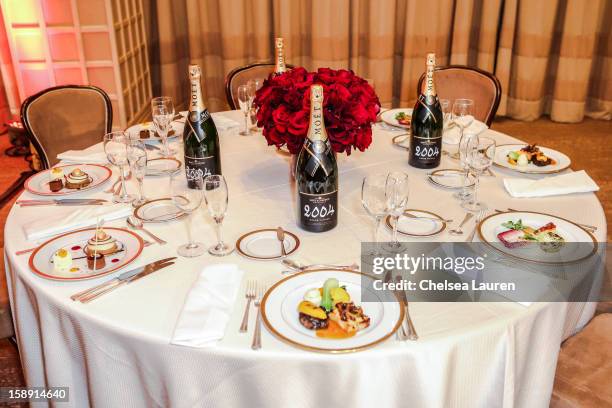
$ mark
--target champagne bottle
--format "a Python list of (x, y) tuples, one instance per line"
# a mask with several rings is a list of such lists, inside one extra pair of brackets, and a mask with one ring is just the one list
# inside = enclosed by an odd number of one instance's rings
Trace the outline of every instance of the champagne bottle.
[(298, 221), (301, 228), (311, 232), (323, 232), (334, 228), (337, 224), (338, 198), (338, 170), (335, 156), (325, 129), (323, 110), (323, 87), (319, 85), (312, 85), (310, 89), (310, 117), (308, 133), (297, 159), (296, 168), (296, 179), (298, 195)]
[(282, 37), (275, 38), (275, 66), (274, 73), (277, 75), (281, 74), (287, 71), (285, 63), (284, 48), (284, 41)]
[(189, 187), (195, 189), (194, 177), (199, 175), (204, 178), (209, 175), (221, 174), (221, 160), (220, 156), (218, 131), (210, 114), (204, 105), (203, 101), (200, 81), (201, 75), (201, 71), (199, 65), (190, 65), (189, 70), (191, 93), (191, 97), (189, 103), (189, 110), (183, 133), (185, 169)]
[(410, 129), (410, 142), (409, 165), (419, 168), (432, 168), (437, 167), (440, 163), (442, 147), (443, 117), (441, 106), (435, 90), (434, 79), (435, 54), (431, 53), (427, 55), (427, 65), (425, 87), (425, 91), (421, 90), (413, 111)]

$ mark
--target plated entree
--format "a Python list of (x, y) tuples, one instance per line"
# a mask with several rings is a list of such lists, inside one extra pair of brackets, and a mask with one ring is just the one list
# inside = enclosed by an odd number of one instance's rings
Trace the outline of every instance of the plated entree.
[(410, 115), (405, 112), (400, 112), (395, 115), (395, 117), (396, 121), (400, 124), (408, 126), (411, 124), (411, 115)]
[(555, 224), (550, 222), (536, 229), (537, 228), (525, 225), (520, 218), (517, 222), (510, 220), (501, 224), (504, 227), (509, 229), (498, 234), (497, 238), (502, 242), (504, 246), (511, 249), (520, 247), (532, 243), (538, 243), (541, 249), (547, 252), (555, 252), (559, 251), (566, 241), (562, 236), (557, 233)]
[(322, 287), (309, 289), (304, 295), (303, 300), (298, 304), (299, 321), (305, 328), (316, 331), (316, 336), (324, 338), (346, 338), (354, 336), (359, 331), (370, 326), (370, 318), (364, 314), (362, 307), (355, 305), (345, 287), (339, 285), (338, 279), (330, 278), (325, 281)]
[(508, 163), (514, 166), (527, 166), (528, 164), (532, 164), (541, 167), (558, 164), (553, 158), (547, 156), (534, 144), (530, 144), (518, 150), (509, 152), (507, 155), (507, 159)]

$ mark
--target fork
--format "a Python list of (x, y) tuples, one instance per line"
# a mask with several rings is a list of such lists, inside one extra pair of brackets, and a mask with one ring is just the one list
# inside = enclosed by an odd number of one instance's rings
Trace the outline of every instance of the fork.
[(486, 214), (486, 210), (485, 209), (481, 209), (478, 213), (477, 217), (476, 218), (475, 224), (473, 229), (468, 237), (465, 242), (472, 242), (474, 238), (476, 231), (478, 228), (480, 222), (484, 219)]
[(254, 350), (258, 350), (262, 348), (261, 339), (261, 308), (260, 306), (262, 298), (265, 292), (265, 287), (260, 287), (257, 298), (254, 304), (257, 310), (257, 317), (256, 324), (253, 336), (253, 339), (251, 347)]
[[(588, 230), (593, 233), (593, 232), (597, 231), (597, 227), (592, 225), (584, 224), (573, 221), (571, 221), (585, 229)], [(508, 211), (516, 212), (520, 212), (520, 210), (509, 208), (508, 207)], [(503, 212), (505, 211), (495, 210), (498, 212)]]
[(239, 332), (243, 333), (247, 332), (248, 328), (249, 312), (251, 302), (255, 299), (256, 294), (257, 290), (257, 281), (248, 280), (246, 286), (245, 293), (245, 297), (247, 300), (242, 321)]

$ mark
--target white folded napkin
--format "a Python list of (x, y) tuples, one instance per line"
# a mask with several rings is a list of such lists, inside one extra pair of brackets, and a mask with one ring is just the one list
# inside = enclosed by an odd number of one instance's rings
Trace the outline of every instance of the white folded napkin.
[(517, 198), (540, 197), (599, 191), (599, 187), (588, 175), (584, 170), (552, 177), (548, 177), (537, 180), (519, 178), (503, 179), (504, 185), (510, 195)]
[(220, 114), (212, 114), (213, 119), (216, 127), (219, 130), (227, 130), (236, 127), (240, 126), (241, 125), (237, 122)]
[[(459, 144), (461, 135), (461, 130), (459, 126), (453, 125), (448, 129), (444, 131), (443, 138), (443, 142), (447, 144)], [(463, 132), (469, 132), (479, 134), (488, 128), (486, 124), (474, 119), (469, 119), (473, 121)]]
[(106, 154), (103, 152), (92, 150), (87, 149), (85, 150), (71, 150), (58, 154), (57, 157), (60, 160), (67, 162), (77, 163), (92, 164), (107, 164), (108, 160)]
[(203, 270), (187, 296), (172, 337), (171, 344), (193, 347), (208, 347), (213, 346), (224, 337), (226, 327), (231, 315), (242, 279), (243, 273), (235, 264), (222, 264), (207, 267)]
[(37, 218), (22, 226), (26, 239), (30, 241), (35, 241), (40, 239), (83, 228), (91, 227), (96, 225), (98, 219), (105, 221), (109, 221), (129, 216), (134, 211), (131, 206), (123, 204), (114, 204), (110, 205), (91, 206), (80, 208), (75, 210), (74, 207), (54, 207), (54, 214), (45, 214), (45, 217)]

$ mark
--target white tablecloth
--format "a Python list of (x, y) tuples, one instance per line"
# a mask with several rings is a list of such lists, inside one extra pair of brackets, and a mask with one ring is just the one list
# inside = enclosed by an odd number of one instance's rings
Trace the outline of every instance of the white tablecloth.
[[(527, 307), (512, 303), (411, 303), (410, 313), (421, 338), (416, 342), (399, 342), (391, 339), (376, 348), (349, 355), (324, 355), (299, 350), (280, 342), (264, 329), (262, 351), (250, 350), (251, 336), (237, 333), (245, 301), (242, 295), (236, 305), (224, 340), (215, 348), (196, 349), (168, 344), (187, 292), (203, 266), (220, 262), (233, 262), (246, 272), (245, 278), (273, 283), (282, 277), (278, 262), (260, 262), (243, 259), (236, 253), (221, 260), (207, 255), (193, 259), (179, 259), (176, 265), (89, 304), (73, 303), (68, 296), (101, 280), (69, 283), (44, 280), (30, 272), (26, 256), (15, 256), (15, 251), (34, 245), (25, 240), (20, 224), (45, 212), (66, 210), (61, 208), (12, 208), (5, 230), (6, 265), (15, 323), (26, 380), (29, 386), (70, 386), (70, 407), (168, 407), (307, 407), (336, 406), (367, 407), (547, 407), (549, 402), (560, 342), (592, 317), (594, 304), (537, 303)], [(431, 210), (458, 221), (464, 213), (450, 193), (427, 183), (424, 172), (407, 166), (407, 152), (391, 145), (392, 133), (375, 128), (373, 145), (365, 153), (355, 152), (349, 157), (340, 156), (340, 207), (338, 228), (324, 234), (310, 234), (298, 229), (295, 222), (295, 202), (289, 177), (289, 157), (278, 154), (261, 136), (239, 137), (237, 129), (221, 133), (222, 167), (229, 184), (230, 204), (224, 228), (224, 238), (232, 242), (249, 230), (280, 225), (300, 235), (302, 245), (294, 258), (307, 262), (359, 262), (360, 242), (372, 240), (372, 221), (362, 210), (359, 198), (362, 178), (368, 173), (400, 169), (411, 173), (410, 207)], [(483, 177), (480, 197), (492, 208), (517, 208), (549, 212), (598, 227), (597, 240), (606, 241), (605, 213), (593, 193), (549, 198), (513, 199), (503, 190), (502, 177), (511, 173), (495, 168), (498, 177)], [(146, 248), (137, 263), (143, 264), (175, 253), (176, 246), (187, 239), (183, 222), (178, 222), (149, 228), (171, 243), (165, 247), (154, 245)], [(212, 222), (202, 210), (195, 218), (194, 230), (199, 240), (211, 245), (214, 239)], [(150, 198), (163, 196), (164, 190), (161, 179), (147, 179), (145, 189)], [(510, 137), (488, 130), (500, 143), (514, 141)], [(109, 198), (101, 189), (83, 196)], [(442, 167), (456, 167), (456, 163), (444, 156)], [(448, 242), (454, 239), (446, 232), (435, 239)], [(224, 114), (240, 121), (239, 111)], [(21, 198), (36, 198), (25, 192)], [(123, 226), (119, 220), (108, 225)]]

